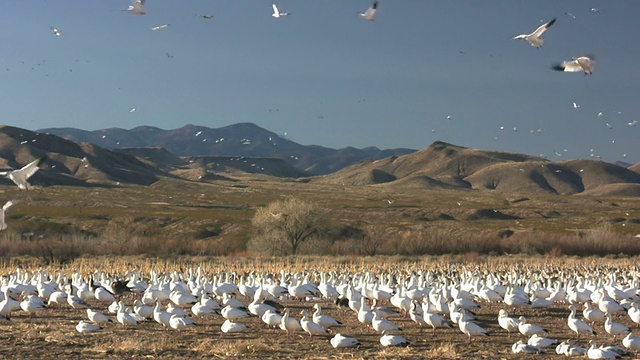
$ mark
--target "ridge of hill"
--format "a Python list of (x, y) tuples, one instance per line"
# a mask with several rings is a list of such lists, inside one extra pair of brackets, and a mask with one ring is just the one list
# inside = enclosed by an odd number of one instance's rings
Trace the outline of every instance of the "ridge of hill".
[(68, 140), (93, 143), (107, 149), (160, 147), (177, 156), (242, 156), (256, 158), (273, 158), (283, 160), (304, 173), (319, 175), (331, 173), (359, 161), (370, 159), (379, 159), (395, 155), (403, 155), (416, 151), (411, 149), (393, 149), (381, 150), (375, 147), (369, 147), (361, 149), (350, 147), (335, 149), (314, 145), (307, 146), (296, 143), (286, 138), (251, 123), (238, 123), (220, 128), (212, 128), (190, 124), (176, 129), (166, 130), (150, 126), (140, 126), (130, 129), (113, 128), (89, 131), (72, 128), (47, 128), (38, 131), (57, 135)]

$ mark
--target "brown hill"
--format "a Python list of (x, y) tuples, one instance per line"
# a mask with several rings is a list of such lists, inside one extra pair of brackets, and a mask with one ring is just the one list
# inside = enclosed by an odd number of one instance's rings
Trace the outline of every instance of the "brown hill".
[(318, 178), (318, 182), (358, 185), (380, 184), (384, 183), (388, 186), (430, 188), (446, 188), (495, 190), (505, 193), (514, 193), (578, 194), (586, 191), (596, 193), (600, 191), (612, 194), (633, 194), (635, 186), (623, 186), (640, 184), (640, 174), (616, 165), (594, 160), (575, 160), (559, 163), (551, 162), (542, 158), (518, 154), (472, 149), (439, 142), (436, 142), (427, 148), (412, 154), (368, 162), (363, 162), (353, 165), (334, 174)]
[(147, 185), (157, 181), (162, 172), (141, 162), (135, 158), (125, 154), (115, 153), (89, 143), (77, 143), (63, 139), (57, 136), (44, 133), (39, 133), (8, 126), (0, 126), (0, 168), (17, 168), (39, 157), (46, 157), (41, 167), (47, 171), (39, 171), (30, 180), (35, 185), (61, 185), (112, 184), (118, 182)]
[(628, 169), (637, 173), (640, 173), (640, 163), (638, 163), (629, 167), (628, 168)]
[(488, 166), (505, 162), (546, 161), (541, 158), (518, 154), (492, 151), (483, 151), (449, 144), (442, 142), (435, 142), (430, 146), (417, 152), (402, 156), (395, 156), (388, 158), (374, 161), (358, 163), (335, 173), (318, 179), (319, 182), (352, 184), (359, 185), (381, 183), (375, 179), (386, 179), (388, 183), (396, 179), (398, 184), (424, 185), (428, 187), (438, 187), (471, 188), (471, 184), (465, 180), (466, 177)]

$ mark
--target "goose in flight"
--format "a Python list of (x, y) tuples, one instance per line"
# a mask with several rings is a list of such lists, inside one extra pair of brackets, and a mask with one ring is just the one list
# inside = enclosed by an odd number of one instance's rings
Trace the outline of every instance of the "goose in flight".
[(13, 205), (15, 204), (15, 202), (10, 200), (5, 203), (2, 207), (0, 211), (0, 231), (7, 229), (7, 225), (5, 221), (5, 214), (8, 209)]
[(363, 13), (358, 14), (365, 20), (373, 21), (374, 20), (375, 13), (377, 9), (378, 3), (377, 1), (374, 1), (371, 7), (370, 7)]
[(285, 12), (280, 12), (275, 3), (272, 3), (273, 12), (272, 16), (275, 18), (280, 18), (280, 17), (289, 15), (289, 13)]
[(553, 65), (552, 69), (557, 71), (572, 72), (578, 72), (582, 71), (586, 75), (591, 75), (594, 69), (594, 60), (593, 56), (582, 56), (578, 57), (573, 57), (571, 61), (564, 61), (560, 63)]
[(43, 158), (40, 158), (35, 160), (21, 168), (16, 170), (4, 171), (0, 172), (0, 176), (3, 176), (11, 180), (18, 186), (20, 190), (27, 190), (31, 185), (26, 181), (39, 170), (39, 166)]
[(55, 36), (58, 37), (60, 37), (62, 33), (61, 32), (59, 29), (53, 26), (50, 26), (50, 28)]
[(146, 13), (145, 12), (142, 8), (145, 3), (145, 0), (133, 0), (133, 1), (132, 5), (129, 5), (127, 9), (126, 9), (122, 11), (126, 11), (130, 12), (135, 15), (143, 15)]
[(525, 40), (529, 42), (531, 46), (538, 48), (542, 46), (544, 41), (540, 38), (543, 33), (551, 26), (555, 23), (556, 19), (555, 18), (550, 21), (538, 27), (536, 30), (529, 34), (521, 34), (514, 37), (513, 39), (518, 39)]

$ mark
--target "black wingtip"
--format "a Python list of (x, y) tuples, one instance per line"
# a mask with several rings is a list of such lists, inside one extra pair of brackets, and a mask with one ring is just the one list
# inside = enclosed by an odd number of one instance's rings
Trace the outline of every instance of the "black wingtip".
[(551, 69), (558, 71), (564, 71), (564, 67), (560, 64), (555, 64), (551, 66)]
[(376, 0), (372, 5), (372, 9), (375, 9), (373, 10), (377, 9), (378, 3)]
[(547, 27), (549, 27), (553, 25), (556, 21), (556, 18), (553, 18), (550, 22), (549, 20)]

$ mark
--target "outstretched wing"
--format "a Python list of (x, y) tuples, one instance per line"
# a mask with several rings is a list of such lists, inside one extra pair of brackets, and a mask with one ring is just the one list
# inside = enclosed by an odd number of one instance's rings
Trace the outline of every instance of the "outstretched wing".
[(538, 37), (540, 36), (551, 26), (555, 23), (556, 19), (557, 18), (555, 18), (550, 21), (542, 25), (535, 30), (535, 31), (530, 35), (534, 37)]

